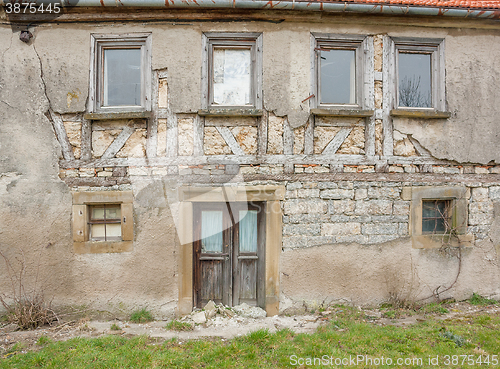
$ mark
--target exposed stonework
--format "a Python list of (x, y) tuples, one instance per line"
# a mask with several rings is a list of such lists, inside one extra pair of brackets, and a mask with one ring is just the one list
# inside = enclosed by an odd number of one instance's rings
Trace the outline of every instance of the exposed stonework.
[(374, 67), (375, 71), (377, 71), (382, 72), (383, 62), (383, 35), (378, 34), (380, 35), (376, 35), (373, 37), (374, 49)]
[(167, 120), (165, 119), (159, 119), (158, 122), (157, 144), (157, 156), (165, 156), (166, 152), (166, 146), (167, 124)]
[(243, 126), (237, 126), (239, 127), (234, 127), (230, 129), (231, 132), (240, 146), (247, 155), (252, 155), (256, 154), (257, 150), (257, 127)]
[(100, 158), (104, 153), (108, 147), (121, 132), (121, 129), (111, 129), (109, 130), (92, 131), (92, 153), (94, 158)]
[(75, 121), (64, 121), (64, 126), (75, 157), (76, 159), (80, 159), (81, 137), (81, 122)]
[(314, 154), (321, 154), (330, 141), (331, 141), (340, 130), (340, 127), (325, 127), (319, 126), (314, 128)]
[(401, 134), (398, 130), (394, 130), (393, 134), (394, 142), (394, 155), (407, 157), (410, 156), (417, 156), (414, 145), (412, 143), (408, 138), (407, 135)]
[(167, 79), (165, 78), (160, 78), (158, 82), (158, 104), (159, 108), (168, 108), (168, 88)]
[(225, 155), (232, 154), (231, 150), (224, 140), (215, 127), (204, 127), (204, 155)]
[(283, 132), (284, 118), (276, 116), (270, 114), (268, 124), (268, 145), (267, 154), (283, 154)]
[(141, 158), (146, 156), (146, 129), (137, 129), (129, 138), (124, 145), (116, 155), (116, 157), (124, 157), (137, 158)]
[(193, 119), (187, 118), (178, 119), (178, 154), (182, 156), (188, 156), (193, 155), (194, 148), (193, 133), (194, 135)]
[(305, 127), (301, 127), (294, 130), (294, 137), (293, 150), (294, 154), (303, 154), (304, 150), (304, 141)]
[(337, 152), (339, 154), (344, 154), (359, 155), (364, 154), (365, 138), (365, 131), (364, 127), (353, 127), (353, 130), (342, 144)]
[(376, 121), (375, 128), (375, 151), (376, 155), (383, 155), (382, 149), (383, 141), (383, 132), (382, 121), (377, 119)]

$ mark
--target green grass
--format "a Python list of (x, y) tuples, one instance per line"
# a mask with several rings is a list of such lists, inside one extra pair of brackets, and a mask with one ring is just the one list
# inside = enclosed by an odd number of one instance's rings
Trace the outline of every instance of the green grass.
[(478, 305), (483, 306), (492, 305), (498, 303), (498, 301), (491, 299), (486, 298), (478, 294), (474, 293), (473, 292), (473, 296), (469, 299), (469, 303), (473, 305)]
[(119, 326), (115, 323), (114, 323), (110, 326), (110, 330), (117, 331), (121, 330), (120, 326)]
[(187, 322), (181, 322), (177, 320), (173, 320), (169, 322), (168, 322), (165, 328), (168, 330), (181, 331), (186, 331), (193, 330), (193, 325)]
[[(489, 354), (490, 363), (500, 352), (500, 316), (495, 313), (441, 320), (430, 317), (425, 321), (408, 327), (380, 326), (365, 322), (363, 312), (349, 308), (343, 307), (334, 309), (330, 322), (322, 326), (313, 334), (296, 334), (289, 330), (281, 330), (275, 333), (261, 330), (230, 340), (214, 338), (185, 341), (171, 340), (161, 343), (143, 336), (132, 338), (117, 336), (106, 336), (93, 339), (75, 338), (68, 341), (47, 344), (37, 352), (19, 353), (0, 361), (0, 368), (194, 368), (302, 368), (339, 367), (334, 365), (302, 365), (300, 359), (330, 357), (341, 359), (362, 355), (362, 361), (355, 366), (345, 365), (340, 367), (385, 368), (439, 368), (464, 368), (485, 367), (478, 365), (461, 365), (464, 355), (473, 355), (475, 361), (482, 355), (483, 362)], [(393, 366), (375, 365), (373, 360), (382, 357), (394, 360)], [(428, 359), (438, 357), (439, 365), (430, 365)], [(405, 364), (396, 365), (397, 359), (410, 360)], [(458, 354), (456, 364), (452, 362), (453, 356)], [(371, 358), (372, 364), (368, 363), (366, 358)], [(497, 367), (491, 364), (486, 367)]]
[(43, 336), (40, 336), (37, 342), (37, 345), (42, 346), (49, 344), (53, 342), (52, 339), (46, 336), (42, 335)]
[(151, 313), (147, 310), (143, 308), (143, 309), (133, 312), (131, 316), (130, 321), (134, 323), (143, 323), (151, 321), (155, 320), (154, 319)]

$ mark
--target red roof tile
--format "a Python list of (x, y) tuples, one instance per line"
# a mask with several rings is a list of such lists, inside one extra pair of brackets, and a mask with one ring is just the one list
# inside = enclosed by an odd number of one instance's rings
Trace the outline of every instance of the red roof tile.
[[(362, 4), (385, 5), (417, 6), (428, 7), (453, 8), (474, 9), (500, 9), (500, 0), (345, 0), (341, 1), (330, 1), (332, 2), (351, 3)], [(326, 0), (317, 0), (321, 2)]]

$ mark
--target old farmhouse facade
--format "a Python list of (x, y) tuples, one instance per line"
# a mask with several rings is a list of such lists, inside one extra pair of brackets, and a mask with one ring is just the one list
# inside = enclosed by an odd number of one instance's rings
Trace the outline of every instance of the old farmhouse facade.
[(4, 0), (0, 28), (0, 253), (0, 290), (8, 299), (13, 276), (23, 267), (25, 288), (38, 288), (58, 306), (86, 306), (119, 314), (145, 306), (159, 317), (185, 314), (211, 300), (233, 306), (244, 302), (264, 308), (269, 315), (330, 303), (375, 304), (391, 299), (426, 301), (449, 298), (466, 299), (473, 293), (500, 297), (500, 1), (356, 1), (225, 1), (93, 0), (63, 1), (58, 12), (25, 12)]

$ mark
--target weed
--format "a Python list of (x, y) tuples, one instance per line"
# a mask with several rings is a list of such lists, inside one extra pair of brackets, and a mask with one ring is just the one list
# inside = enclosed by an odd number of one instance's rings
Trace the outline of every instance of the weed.
[(444, 331), (446, 332), (440, 334), (443, 338), (448, 339), (454, 342), (458, 347), (462, 347), (466, 342), (466, 341), (464, 338), (449, 331)]
[(121, 330), (120, 326), (119, 326), (115, 323), (113, 323), (110, 328), (111, 330), (116, 331), (117, 331)]
[(14, 263), (4, 254), (0, 250), (0, 255), (4, 260), (6, 267), (6, 271), (10, 279), (12, 288), (9, 295), (0, 292), (0, 302), (7, 312), (6, 317), (7, 321), (15, 324), (22, 330), (34, 329), (45, 324), (49, 324), (58, 319), (49, 302), (45, 300), (42, 289), (38, 282), (39, 276), (39, 266), (33, 271), (34, 275), (34, 281), (31, 288), (27, 288), (29, 278), (26, 257), (21, 249)]
[(499, 302), (493, 299), (489, 299), (478, 294), (474, 293), (473, 293), (472, 297), (469, 299), (469, 303), (473, 305), (478, 305), (483, 306), (492, 305), (497, 303)]
[(384, 316), (387, 318), (393, 319), (396, 318), (396, 312), (393, 310), (389, 310), (385, 312), (384, 311)]
[(53, 342), (50, 338), (44, 335), (43, 335), (41, 336), (40, 336), (36, 344), (40, 346), (43, 346), (49, 344)]
[(169, 330), (178, 331), (187, 331), (192, 330), (194, 329), (193, 325), (187, 322), (182, 322), (177, 320), (173, 320), (169, 322), (168, 323), (165, 328)]
[(143, 323), (153, 321), (154, 319), (152, 315), (149, 311), (144, 308), (143, 308), (132, 313), (130, 320), (131, 321), (135, 323)]
[(449, 310), (442, 306), (442, 304), (438, 303), (431, 303), (423, 306), (419, 309), (422, 313), (427, 314), (445, 314), (449, 313)]

